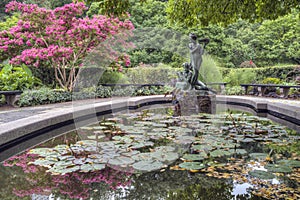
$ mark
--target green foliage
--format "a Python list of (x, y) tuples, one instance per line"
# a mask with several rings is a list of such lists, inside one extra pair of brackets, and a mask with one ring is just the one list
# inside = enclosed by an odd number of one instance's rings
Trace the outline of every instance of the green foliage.
[(256, 79), (257, 75), (255, 71), (251, 69), (247, 69), (241, 68), (243, 69), (234, 69), (230, 70), (230, 72), (225, 76), (224, 81), (228, 83), (229, 86), (238, 86), (241, 84), (251, 83), (256, 82)]
[(129, 87), (125, 87), (123, 88), (119, 87), (111, 88), (113, 87), (103, 86), (100, 85), (96, 87), (95, 86), (83, 89), (77, 92), (70, 92), (65, 90), (59, 89), (52, 89), (47, 87), (43, 87), (37, 90), (26, 90), (22, 93), (19, 101), (18, 102), (19, 107), (27, 106), (31, 106), (48, 104), (55, 103), (65, 102), (75, 100), (85, 99), (104, 98), (108, 98), (113, 96), (126, 97), (138, 96), (151, 95), (162, 95), (171, 90), (170, 87), (164, 86), (166, 87), (153, 87), (155, 86), (139, 88), (133, 86)]
[(244, 93), (244, 91), (242, 87), (240, 86), (233, 86), (231, 87), (227, 87), (226, 90), (226, 95), (243, 95)]
[(223, 79), (218, 66), (217, 65), (217, 64), (211, 56), (207, 55), (203, 55), (203, 62), (200, 69), (200, 73), (199, 75), (200, 80), (204, 80), (202, 81), (206, 83), (218, 82), (222, 82)]
[(268, 20), (264, 21), (257, 31), (257, 40), (251, 41), (249, 42), (255, 44), (256, 56), (256, 60), (261, 63), (265, 65), (269, 65), (275, 63), (282, 63), (289, 62), (293, 61), (299, 64), (300, 62), (300, 47), (299, 43), (300, 37), (299, 14), (295, 9), (291, 14), (281, 17), (275, 20)]
[(126, 71), (126, 75), (128, 78), (130, 83), (136, 84), (155, 83), (173, 84), (174, 81), (177, 77), (177, 72), (181, 70), (180, 68), (170, 68), (172, 67), (165, 65), (161, 64), (156, 67), (146, 66), (142, 66), (134, 68), (131, 68)]
[(129, 10), (130, 16), (131, 14), (130, 19), (136, 28), (153, 27), (166, 27), (168, 23), (167, 21), (165, 9), (166, 9), (166, 3), (164, 2), (159, 1), (155, 0), (147, 0), (147, 1), (142, 3), (142, 2), (134, 0), (130, 0), (132, 5)]
[(25, 65), (13, 67), (12, 65), (7, 64), (6, 63), (0, 72), (0, 90), (4, 91), (15, 90), (23, 90), (32, 88), (37, 85), (41, 84), (41, 81), (33, 76), (30, 69), (26, 66)]
[[(234, 75), (237, 73), (238, 74), (244, 73), (246, 77), (247, 72), (248, 73), (249, 73), (253, 79), (254, 80), (249, 82), (244, 82), (246, 83), (250, 83), (254, 81), (258, 82), (262, 82), (265, 78), (277, 78), (281, 80), (286, 80), (287, 75), (292, 71), (294, 70), (296, 66), (290, 66), (292, 65), (288, 66), (278, 66), (259, 68), (239, 68), (233, 69), (223, 68), (219, 68), (220, 71), (223, 77), (225, 77), (224, 80), (225, 82), (230, 81), (227, 83), (231, 83), (231, 78), (236, 79), (238, 78), (238, 75)], [(254, 78), (253, 78), (253, 74), (255, 74)], [(238, 81), (241, 82), (242, 84), (242, 81)], [(232, 81), (235, 82), (237, 81)]]
[(100, 76), (99, 84), (110, 83), (110, 84), (121, 83), (126, 84), (124, 83), (129, 83), (128, 80), (128, 79), (125, 74), (115, 71), (107, 70), (102, 74), (101, 78)]
[[(92, 2), (99, 2), (93, 6), (97, 6), (98, 9), (100, 14), (111, 16), (123, 17), (128, 11), (131, 6), (131, 4), (130, 0), (80, 0), (78, 1), (83, 1), (90, 5), (94, 3)], [(138, 0), (141, 2), (147, 1), (145, 0)], [(96, 10), (96, 7), (92, 9)]]
[(135, 49), (129, 53), (131, 58), (131, 66), (136, 67), (139, 63), (152, 64), (159, 63), (163, 63), (178, 67), (182, 65), (182, 63), (186, 61), (188, 57), (188, 50), (187, 46), (188, 42), (188, 36), (176, 31), (170, 29), (157, 27), (146, 27), (134, 30), (134, 36), (131, 38), (135, 45)]
[(266, 78), (262, 80), (262, 83), (265, 84), (280, 84), (282, 81), (278, 78)]
[(215, 1), (205, 0), (185, 0), (181, 1), (173, 0), (169, 0), (167, 8), (168, 18), (173, 24), (178, 24), (190, 27), (195, 26), (205, 26), (211, 23), (218, 24), (229, 24), (235, 21), (240, 18), (244, 19), (248, 19), (252, 21), (260, 21), (266, 19), (275, 19), (279, 16), (282, 16), (288, 13), (290, 13), (292, 8), (299, 8), (299, 0), (291, 0), (287, 3), (281, 1), (265, 0), (254, 0), (240, 1), (220, 0)]
[(15, 13), (15, 14), (9, 17), (7, 17), (5, 21), (1, 22), (0, 23), (0, 31), (7, 30), (16, 25), (19, 19), (20, 14), (19, 13)]
[(37, 90), (27, 90), (22, 93), (19, 102), (18, 100), (18, 105), (22, 107), (23, 106), (28, 106), (41, 105), (45, 104), (63, 102), (70, 101), (72, 98), (72, 96), (70, 92), (62, 90), (55, 90), (45, 87), (43, 87)]

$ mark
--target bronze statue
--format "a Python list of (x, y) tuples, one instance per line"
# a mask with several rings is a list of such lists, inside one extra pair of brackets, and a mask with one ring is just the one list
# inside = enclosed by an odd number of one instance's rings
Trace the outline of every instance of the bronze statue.
[[(198, 80), (199, 73), (202, 62), (202, 55), (204, 54), (204, 50), (205, 46), (209, 43), (209, 39), (202, 39), (197, 42), (197, 37), (195, 34), (191, 33), (189, 37), (190, 37), (189, 50), (190, 48), (190, 63), (185, 63), (183, 64), (184, 68), (184, 72), (182, 72), (178, 74), (180, 81), (184, 81), (186, 83), (185, 84), (184, 88), (180, 88), (186, 90), (192, 89), (201, 90), (208, 90), (208, 89), (205, 84)], [(204, 43), (204, 45), (203, 46), (199, 43)]]

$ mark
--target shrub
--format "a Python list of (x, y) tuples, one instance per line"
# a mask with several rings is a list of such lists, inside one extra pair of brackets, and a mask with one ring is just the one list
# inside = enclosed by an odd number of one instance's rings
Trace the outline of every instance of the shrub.
[(234, 69), (222, 68), (219, 69), (222, 74), (223, 77), (228, 77), (231, 72), (232, 74), (232, 71), (241, 71), (245, 70), (245, 72), (253, 72), (257, 75), (256, 76), (255, 80), (259, 82), (266, 78), (271, 78), (269, 77), (278, 78), (282, 80), (286, 80), (287, 77), (290, 72), (294, 70), (296, 66), (270, 66), (272, 67), (254, 68), (238, 68)]
[(100, 76), (99, 84), (112, 83), (110, 84), (123, 83), (129, 83), (128, 76), (127, 78), (126, 74), (116, 71), (113, 71), (107, 70), (102, 74), (101, 78)]
[(19, 102), (18, 100), (18, 105), (22, 107), (25, 106), (31, 106), (47, 104), (54, 103), (65, 102), (73, 100), (85, 99), (96, 98), (105, 98), (115, 96), (134, 96), (153, 95), (164, 94), (169, 91), (171, 91), (171, 88), (167, 86), (161, 87), (153, 87), (155, 86), (148, 87), (144, 87), (139, 89), (135, 87), (127, 87), (123, 88), (119, 87), (114, 88), (101, 86), (96, 87), (92, 87), (83, 89), (82, 91), (74, 92), (72, 93), (68, 91), (60, 89), (58, 90), (45, 87), (41, 88), (38, 90), (27, 90), (22, 93)]
[(227, 75), (224, 79), (224, 81), (228, 83), (229, 86), (238, 86), (241, 84), (251, 83), (256, 82), (256, 78), (257, 76), (255, 72), (251, 69), (232, 69)]
[(262, 80), (262, 83), (265, 84), (280, 84), (281, 82), (282, 81), (278, 78), (264, 78), (266, 79)]
[(37, 90), (27, 90), (22, 93), (20, 98), (18, 102), (18, 105), (22, 107), (23, 106), (30, 106), (47, 104), (54, 103), (70, 101), (72, 98), (72, 96), (70, 92), (62, 90), (55, 90), (45, 87), (44, 87)]
[(206, 83), (217, 82), (222, 82), (222, 75), (220, 71), (220, 69), (217, 65), (217, 64), (212, 57), (208, 55), (204, 55), (203, 58), (203, 62), (200, 69), (200, 77), (199, 79)]
[(234, 86), (226, 88), (226, 94), (229, 95), (243, 95), (244, 93), (244, 91), (242, 87), (240, 86)]
[(135, 84), (146, 84), (155, 83), (168, 84), (173, 85), (175, 81), (177, 78), (177, 72), (178, 72), (183, 69), (179, 68), (173, 68), (168, 65), (160, 64), (159, 65), (155, 67), (147, 65), (148, 66), (144, 66), (133, 68), (128, 69), (125, 74), (128, 78), (129, 82)]
[(13, 67), (12, 65), (6, 64), (6, 66), (5, 64), (0, 72), (0, 90), (6, 91), (13, 90), (23, 90), (32, 88), (37, 85), (41, 85), (41, 81), (33, 76), (30, 69), (25, 65), (17, 66)]

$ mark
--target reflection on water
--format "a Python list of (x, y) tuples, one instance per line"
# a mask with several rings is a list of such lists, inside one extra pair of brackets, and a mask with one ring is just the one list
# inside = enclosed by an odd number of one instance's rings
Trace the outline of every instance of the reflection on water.
[(225, 199), (271, 199), (288, 198), (297, 199), (300, 195), (299, 189), (300, 165), (299, 157), (300, 149), (299, 136), (295, 133), (287, 130), (283, 127), (272, 123), (268, 120), (242, 114), (210, 115), (199, 115), (176, 117), (172, 117), (170, 110), (160, 110), (158, 111), (146, 111), (139, 113), (125, 114), (80, 129), (50, 140), (42, 145), (6, 160), (1, 167), (0, 194), (1, 199), (38, 199), (42, 197), (50, 197), (54, 199), (179, 199)]

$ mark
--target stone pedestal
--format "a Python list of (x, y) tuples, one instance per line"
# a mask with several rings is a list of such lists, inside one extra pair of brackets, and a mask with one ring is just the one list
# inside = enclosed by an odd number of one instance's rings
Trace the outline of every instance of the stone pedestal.
[(180, 91), (176, 96), (176, 98), (178, 102), (178, 107), (180, 110), (180, 114), (183, 115), (189, 115), (193, 114), (204, 113), (215, 114), (216, 110), (216, 97), (214, 94), (210, 94), (210, 92), (203, 90), (189, 90), (187, 91)]

